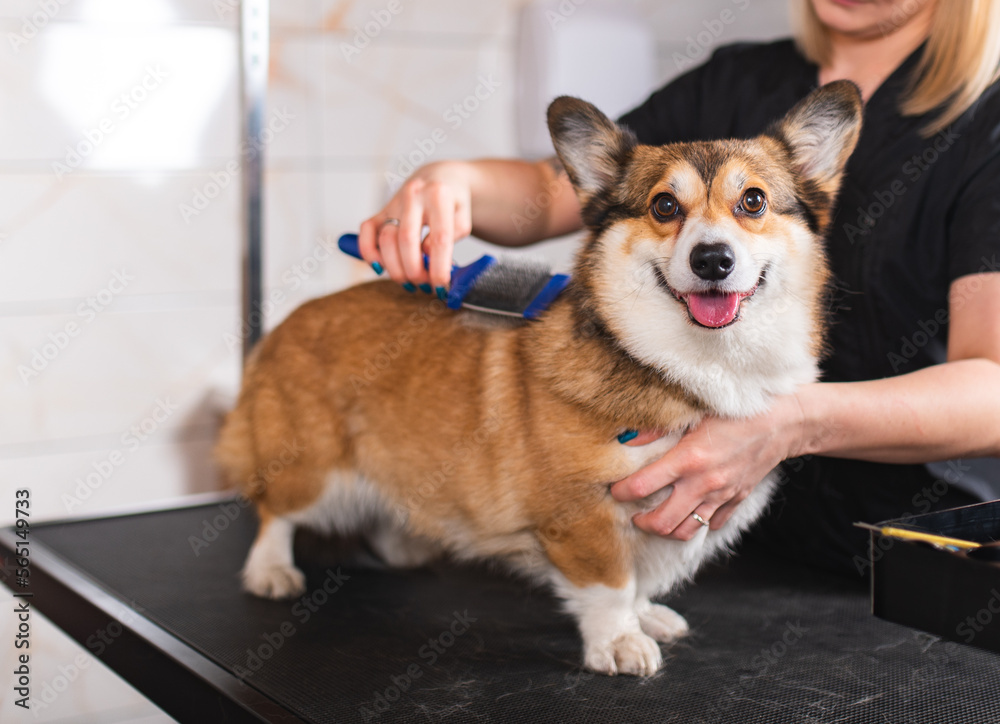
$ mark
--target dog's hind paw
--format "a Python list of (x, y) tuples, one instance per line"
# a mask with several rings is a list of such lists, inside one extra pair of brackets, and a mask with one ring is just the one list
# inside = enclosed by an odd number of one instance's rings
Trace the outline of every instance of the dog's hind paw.
[(631, 632), (620, 635), (610, 643), (588, 647), (585, 653), (585, 667), (596, 672), (609, 675), (624, 674), (642, 676), (650, 676), (656, 673), (662, 663), (662, 657), (658, 644), (651, 638), (642, 632)]
[(682, 637), (688, 633), (689, 627), (685, 619), (679, 614), (667, 606), (649, 603), (636, 610), (643, 633), (662, 643), (670, 643)]
[(435, 558), (439, 551), (431, 545), (429, 541), (409, 534), (404, 531), (389, 525), (385, 525), (369, 535), (369, 542), (372, 548), (385, 564), (394, 568), (413, 568), (423, 566)]
[(291, 598), (305, 592), (306, 588), (305, 576), (300, 570), (294, 567), (272, 565), (268, 566), (246, 567), (243, 572), (243, 585), (245, 590), (260, 597), (274, 599), (282, 599)]

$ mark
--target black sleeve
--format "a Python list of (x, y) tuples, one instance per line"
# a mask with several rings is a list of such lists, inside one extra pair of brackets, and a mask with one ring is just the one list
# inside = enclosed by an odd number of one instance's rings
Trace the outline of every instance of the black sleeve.
[(951, 220), (948, 227), (949, 282), (969, 274), (1000, 271), (1000, 148), (998, 148), (965, 185), (951, 211)]

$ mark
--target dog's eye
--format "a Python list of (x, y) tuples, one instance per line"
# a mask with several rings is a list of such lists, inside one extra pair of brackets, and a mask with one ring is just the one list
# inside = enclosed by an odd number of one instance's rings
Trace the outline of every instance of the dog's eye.
[(660, 221), (665, 221), (676, 215), (679, 210), (679, 205), (675, 197), (668, 193), (661, 193), (654, 198), (651, 207), (653, 215)]
[(744, 193), (740, 205), (743, 211), (750, 214), (758, 214), (762, 212), (766, 205), (766, 198), (763, 192), (759, 189), (755, 188), (751, 188)]

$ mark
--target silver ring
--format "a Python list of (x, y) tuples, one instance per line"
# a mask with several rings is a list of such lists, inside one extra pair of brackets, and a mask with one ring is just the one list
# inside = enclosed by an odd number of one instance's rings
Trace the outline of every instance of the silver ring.
[(400, 220), (396, 218), (388, 218), (382, 222), (381, 227), (390, 226), (394, 226), (399, 227), (400, 223)]
[(709, 522), (695, 511), (691, 515), (695, 520), (703, 526), (708, 526)]

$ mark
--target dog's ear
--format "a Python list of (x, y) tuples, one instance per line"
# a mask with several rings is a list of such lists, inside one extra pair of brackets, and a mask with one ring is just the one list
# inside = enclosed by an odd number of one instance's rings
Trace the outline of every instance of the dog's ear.
[(637, 142), (632, 132), (619, 126), (588, 102), (568, 96), (563, 96), (554, 100), (550, 105), (547, 113), (548, 125), (556, 151), (572, 182), (583, 206), (597, 194), (610, 188), (617, 183), (620, 171)]
[(845, 164), (855, 147), (860, 133), (863, 106), (859, 88), (852, 81), (840, 80), (820, 87), (801, 101), (769, 133), (784, 143), (790, 152), (797, 169), (803, 178), (813, 182), (832, 199), (837, 193)]

